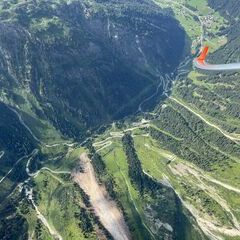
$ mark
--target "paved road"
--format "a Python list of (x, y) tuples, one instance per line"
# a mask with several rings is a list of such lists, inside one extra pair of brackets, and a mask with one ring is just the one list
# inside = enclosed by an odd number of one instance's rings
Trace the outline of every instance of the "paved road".
[(34, 149), (32, 153), (28, 155), (26, 155), (20, 158), (15, 162), (13, 166), (5, 175), (6, 176), (4, 176), (0, 179), (0, 183), (2, 183), (7, 177), (15, 168), (18, 164), (19, 163), (24, 159), (29, 158), (30, 158), (36, 155), (38, 151), (37, 149)]

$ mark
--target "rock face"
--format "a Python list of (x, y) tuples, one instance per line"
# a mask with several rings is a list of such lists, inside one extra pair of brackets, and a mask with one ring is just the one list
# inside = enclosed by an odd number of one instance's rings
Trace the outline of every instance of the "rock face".
[(32, 96), (38, 104), (31, 104), (37, 118), (47, 119), (64, 134), (73, 137), (77, 137), (84, 133), (85, 129), (114, 119), (118, 119), (136, 111), (140, 102), (153, 93), (159, 82), (159, 75), (169, 74), (175, 71), (184, 54), (186, 37), (184, 32), (177, 22), (169, 13), (162, 10), (156, 5), (148, 1), (84, 1), (42, 1), (34, 0), (19, 3), (15, 3), (10, 1), (2, 6), (0, 18), (0, 64), (1, 78), (0, 82), (1, 96), (4, 92), (14, 105), (30, 101), (22, 92), (26, 92)]

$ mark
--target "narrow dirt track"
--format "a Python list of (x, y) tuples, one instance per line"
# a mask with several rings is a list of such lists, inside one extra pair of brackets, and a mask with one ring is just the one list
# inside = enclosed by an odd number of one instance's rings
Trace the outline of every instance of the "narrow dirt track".
[(196, 112), (191, 108), (187, 106), (183, 103), (177, 99), (171, 96), (169, 98), (185, 108), (186, 109), (198, 117), (208, 125), (211, 127), (215, 128), (217, 130), (223, 135), (230, 140), (236, 142), (238, 144), (236, 141), (240, 141), (240, 137), (235, 137), (233, 136), (229, 133), (222, 129), (218, 126), (210, 122), (203, 117), (203, 116)]
[(86, 153), (82, 153), (80, 157), (80, 163), (83, 168), (84, 172), (77, 171), (73, 172), (74, 181), (78, 184), (89, 197), (90, 198), (90, 202), (94, 209), (95, 213), (99, 218), (104, 227), (108, 230), (115, 240), (127, 240), (131, 239), (129, 230), (124, 220), (124, 218), (121, 212), (117, 207), (116, 203), (114, 201), (110, 200), (104, 187), (99, 185), (95, 176), (94, 170), (90, 160)]

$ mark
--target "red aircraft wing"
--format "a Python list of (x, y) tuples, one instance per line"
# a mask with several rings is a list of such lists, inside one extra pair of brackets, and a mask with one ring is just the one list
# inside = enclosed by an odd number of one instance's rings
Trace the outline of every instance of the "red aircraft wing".
[(204, 63), (209, 51), (209, 47), (207, 46), (205, 46), (203, 50), (197, 59), (198, 62), (202, 64), (204, 64)]

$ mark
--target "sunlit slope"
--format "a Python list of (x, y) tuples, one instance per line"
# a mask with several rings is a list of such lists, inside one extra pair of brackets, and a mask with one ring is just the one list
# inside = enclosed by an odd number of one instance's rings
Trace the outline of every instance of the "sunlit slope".
[[(198, 226), (208, 237), (213, 236), (217, 236), (223, 239), (238, 239), (240, 235), (238, 228), (240, 219), (238, 209), (240, 189), (238, 188), (240, 179), (238, 177), (240, 172), (239, 161), (240, 146), (236, 143), (220, 132), (216, 128), (205, 123), (201, 118), (171, 99), (164, 104), (158, 119), (142, 124), (129, 126), (123, 130), (132, 134), (135, 148), (138, 157), (141, 162), (144, 175), (161, 182), (164, 186), (171, 186), (181, 199), (180, 202), (197, 220)], [(97, 150), (102, 156), (108, 167), (108, 171), (113, 173), (114, 180), (120, 174), (128, 184), (127, 191), (131, 194), (137, 208), (141, 213), (140, 216), (145, 220), (145, 224), (153, 230), (155, 225), (149, 225), (148, 215), (144, 209), (145, 197), (139, 194), (137, 198), (133, 198), (133, 194), (137, 186), (129, 187), (132, 181), (127, 180), (131, 176), (129, 170), (129, 165), (122, 166), (124, 148), (121, 144), (121, 138), (125, 133), (120, 129), (110, 129), (103, 138), (96, 139), (95, 145)], [(167, 217), (165, 221), (173, 227), (172, 223)], [(191, 239), (198, 239), (194, 234)], [(120, 191), (117, 186), (116, 191)], [(184, 239), (188, 239), (186, 234)]]
[[(170, 184), (166, 178), (157, 178), (153, 177), (145, 166), (145, 163), (157, 171), (161, 171), (155, 167), (152, 157), (152, 153), (147, 149), (149, 137), (147, 133), (148, 123), (132, 127), (129, 126), (129, 129), (125, 129), (129, 134), (124, 135), (124, 132), (119, 129), (110, 129), (106, 132), (104, 138), (107, 140), (101, 140), (102, 136), (92, 143), (100, 156), (101, 155), (103, 161), (106, 165), (107, 171), (112, 176), (114, 183), (114, 188), (118, 200), (121, 204), (124, 210), (130, 229), (135, 229), (132, 233), (134, 238), (141, 239), (160, 239), (164, 237), (179, 239), (205, 239), (203, 232), (198, 228), (196, 223), (191, 215), (171, 188)], [(131, 138), (130, 133), (134, 134), (135, 137)], [(163, 166), (166, 163), (162, 162)], [(141, 235), (138, 235), (140, 231)]]

